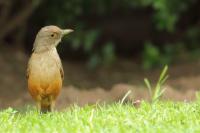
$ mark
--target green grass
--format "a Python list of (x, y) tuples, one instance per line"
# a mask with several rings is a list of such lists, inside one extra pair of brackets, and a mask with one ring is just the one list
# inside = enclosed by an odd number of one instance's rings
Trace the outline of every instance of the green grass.
[(63, 133), (67, 132), (71, 133), (78, 132), (103, 132), (111, 133), (120, 132), (140, 132), (153, 133), (157, 132), (164, 133), (172, 133), (185, 132), (189, 133), (196, 132), (200, 132), (200, 102), (195, 102), (189, 103), (181, 102), (177, 103), (173, 102), (164, 102), (158, 101), (157, 103), (151, 104), (147, 102), (142, 102), (139, 108), (136, 108), (130, 104), (123, 105), (119, 103), (114, 104), (110, 105), (102, 105), (79, 107), (75, 106), (67, 109), (61, 112), (56, 112), (45, 114), (40, 114), (34, 109), (28, 109), (24, 112), (19, 112), (14, 110), (10, 108), (9, 109), (0, 111), (0, 133), (5, 133), (9, 132), (18, 133), (32, 132), (37, 133), (55, 133), (59, 132)]
[[(159, 101), (160, 97), (161, 98), (165, 91), (165, 88), (163, 88), (163, 84), (164, 85), (166, 80), (167, 80), (169, 76), (167, 74), (168, 70), (168, 66), (165, 66), (161, 73), (157, 82), (154, 88), (155, 89), (153, 89), (151, 84), (149, 80), (146, 78), (145, 77), (144, 82), (146, 86), (149, 90), (149, 93), (151, 98), (151, 102), (154, 103), (158, 101)], [(152, 91), (154, 91), (153, 95), (152, 92)]]

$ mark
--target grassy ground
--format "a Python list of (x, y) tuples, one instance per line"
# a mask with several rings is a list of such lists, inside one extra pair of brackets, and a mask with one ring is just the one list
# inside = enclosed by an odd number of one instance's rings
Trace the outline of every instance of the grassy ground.
[(56, 112), (45, 114), (39, 114), (36, 110), (28, 108), (25, 112), (17, 111), (10, 108), (9, 109), (0, 111), (0, 132), (3, 133), (11, 132), (16, 133), (32, 132), (37, 133), (55, 133), (59, 132), (63, 133), (68, 132), (72, 133), (75, 132), (133, 132), (146, 132), (151, 133), (160, 132), (164, 133), (175, 132), (175, 133), (182, 132), (186, 132), (190, 133), (195, 132), (200, 132), (200, 102), (187, 103), (163, 102), (158, 101), (157, 103), (151, 104), (146, 102), (142, 102), (139, 108), (135, 108), (134, 106), (130, 104), (122, 105), (118, 103), (110, 105), (104, 105), (86, 106), (82, 108), (76, 106), (69, 108), (64, 111), (60, 112)]

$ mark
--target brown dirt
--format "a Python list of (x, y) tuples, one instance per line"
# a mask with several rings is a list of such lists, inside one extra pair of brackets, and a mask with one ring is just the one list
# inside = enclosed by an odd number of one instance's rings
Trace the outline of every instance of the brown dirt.
[[(128, 100), (134, 101), (144, 99), (149, 100), (148, 90), (145, 87), (143, 81), (144, 77), (148, 77), (150, 79), (155, 83), (155, 82), (159, 75), (161, 69), (157, 69), (150, 71), (143, 71), (140, 66), (130, 61), (123, 60), (121, 59), (115, 64), (111, 67), (103, 67), (93, 71), (88, 70), (84, 63), (78, 62), (64, 62), (65, 77), (64, 86), (60, 96), (57, 103), (57, 108), (62, 108), (72, 104), (76, 103), (81, 106), (88, 104), (93, 104), (97, 102), (102, 103), (104, 102), (109, 103), (121, 100), (128, 91), (131, 90), (131, 94), (128, 96)], [(18, 51), (3, 49), (0, 54), (0, 108), (15, 107), (21, 107), (27, 104), (33, 104), (33, 102), (27, 91), (25, 74), (28, 57), (24, 54), (22, 52)], [(200, 60), (195, 62), (184, 62), (170, 66), (169, 73), (170, 77), (165, 86), (163, 86), (167, 88), (163, 98), (169, 100), (182, 101), (186, 100), (190, 101), (195, 99), (195, 93), (199, 90), (200, 86)]]

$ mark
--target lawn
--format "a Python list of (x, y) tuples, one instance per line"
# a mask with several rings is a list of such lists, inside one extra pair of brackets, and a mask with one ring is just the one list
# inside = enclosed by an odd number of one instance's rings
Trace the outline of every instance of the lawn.
[(143, 101), (140, 106), (136, 108), (131, 104), (123, 104), (117, 103), (109, 105), (97, 105), (81, 107), (75, 106), (68, 108), (64, 111), (50, 113), (44, 114), (39, 114), (36, 110), (32, 108), (28, 108), (24, 111), (17, 111), (11, 108), (4, 110), (0, 110), (0, 132), (3, 133), (11, 132), (16, 133), (34, 132), (35, 133), (63, 133), (67, 132), (71, 133), (76, 132), (109, 132), (107, 133), (116, 132), (144, 132), (153, 133), (158, 132), (167, 133), (176, 132), (174, 133), (182, 132), (186, 132), (190, 133), (195, 132), (200, 132), (200, 102), (193, 102), (189, 103), (183, 102), (169, 102), (159, 101), (155, 103), (151, 104)]

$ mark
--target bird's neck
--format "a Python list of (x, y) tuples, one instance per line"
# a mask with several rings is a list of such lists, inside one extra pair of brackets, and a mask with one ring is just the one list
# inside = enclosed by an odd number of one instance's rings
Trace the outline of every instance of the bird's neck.
[(33, 52), (36, 53), (43, 53), (51, 51), (55, 51), (56, 49), (56, 47), (54, 46), (48, 46), (42, 45), (44, 46), (38, 46), (33, 48)]

